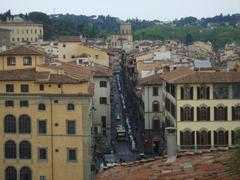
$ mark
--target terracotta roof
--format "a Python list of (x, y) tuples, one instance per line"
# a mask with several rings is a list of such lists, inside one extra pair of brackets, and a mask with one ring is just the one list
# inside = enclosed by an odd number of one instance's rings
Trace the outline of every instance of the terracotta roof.
[(51, 83), (59, 83), (72, 84), (76, 84), (74, 83), (78, 84), (79, 82), (79, 81), (68, 76), (59, 74), (51, 74), (49, 79), (48, 82)]
[(166, 159), (162, 157), (158, 157), (151, 159), (139, 161), (132, 163), (125, 163), (100, 172), (96, 175), (96, 180), (169, 180), (176, 179), (180, 180), (193, 179), (205, 179), (209, 180), (216, 179), (222, 180), (229, 179), (240, 179), (240, 171), (234, 171), (231, 169), (229, 164), (231, 160), (232, 151), (215, 151), (211, 152), (207, 150), (206, 152), (200, 151), (195, 153), (189, 152), (182, 154), (177, 158), (176, 162), (170, 163), (166, 163)]
[(58, 40), (60, 42), (82, 42), (82, 40), (80, 36), (60, 36)]
[(180, 68), (175, 71), (169, 72), (162, 75), (161, 76), (162, 79), (165, 80), (170, 83), (177, 84), (189, 84), (210, 83), (239, 83), (240, 81), (240, 72), (208, 72), (194, 71), (187, 68)]
[(94, 71), (93, 76), (96, 77), (111, 77), (112, 75), (112, 69), (108, 67), (100, 66), (95, 66), (93, 67), (92, 68), (93, 73)]
[(161, 76), (161, 74), (158, 74), (150, 76), (143, 78), (142, 78), (138, 80), (138, 84), (142, 86), (153, 85), (161, 85), (163, 80), (162, 80), (160, 76)]
[(49, 76), (49, 72), (36, 72), (35, 69), (21, 69), (17, 70), (1, 71), (0, 72), (0, 81), (19, 81), (23, 80), (30, 81), (34, 81), (38, 79), (42, 79), (41, 80), (45, 79), (47, 80)]
[(36, 49), (25, 46), (19, 46), (12, 49), (8, 50), (7, 50), (1, 53), (0, 52), (0, 56), (13, 55), (32, 55), (41, 56), (45, 54), (45, 53)]

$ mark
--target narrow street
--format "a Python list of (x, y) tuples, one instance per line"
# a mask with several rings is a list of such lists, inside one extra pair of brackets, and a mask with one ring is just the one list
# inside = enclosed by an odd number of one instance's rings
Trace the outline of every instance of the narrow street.
[[(123, 75), (121, 66), (117, 63), (114, 66), (112, 84), (113, 95), (112, 104), (112, 138), (113, 136), (112, 145), (115, 153), (116, 159), (119, 162), (124, 162), (135, 161), (139, 152), (139, 143), (138, 145), (139, 134), (136, 130), (137, 128), (132, 115), (133, 112), (130, 112), (129, 107), (133, 103), (129, 101), (128, 93), (127, 92), (125, 83), (123, 80)], [(119, 133), (119, 129), (123, 129), (122, 134)]]

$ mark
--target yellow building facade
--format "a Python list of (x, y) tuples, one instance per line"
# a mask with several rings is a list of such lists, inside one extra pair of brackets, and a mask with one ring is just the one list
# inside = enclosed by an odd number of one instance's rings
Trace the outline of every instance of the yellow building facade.
[(240, 88), (240, 72), (198, 72), (191, 70), (184, 69), (171, 72), (165, 74), (160, 77), (164, 80), (165, 116), (165, 122), (167, 127), (172, 126), (176, 127), (177, 131), (177, 144), (180, 150), (191, 149), (202, 149), (233, 146), (236, 145), (237, 131), (240, 130), (240, 94), (239, 96)]
[[(64, 70), (55, 72), (37, 67), (42, 65), (44, 61), (44, 57), (42, 53), (32, 49), (24, 47), (19, 47), (0, 54), (0, 110), (0, 117), (3, 123), (0, 124), (0, 141), (2, 149), (0, 152), (0, 179), (35, 180), (39, 179), (44, 180), (48, 179), (52, 180), (81, 179), (91, 179), (92, 150), (91, 137), (92, 115), (91, 111), (93, 90), (91, 81), (83, 77), (76, 78), (67, 74)], [(24, 68), (24, 58), (27, 54), (32, 61), (32, 68), (28, 67)], [(15, 57), (16, 63), (12, 64), (8, 68), (8, 57)]]
[(11, 44), (12, 43), (16, 43), (33, 42), (38, 42), (43, 40), (43, 25), (41, 24), (37, 24), (29, 22), (0, 22), (0, 28), (5, 29), (11, 30), (10, 37)]
[(59, 61), (64, 62), (70, 62), (78, 59), (82, 54), (86, 54), (89, 58), (91, 62), (105, 66), (109, 66), (109, 57), (108, 53), (100, 49), (92, 47), (87, 47), (89, 46), (84, 45), (80, 38), (81, 37), (74, 36), (76, 37), (68, 36), (64, 37), (61, 37), (60, 36), (58, 45), (59, 51)]

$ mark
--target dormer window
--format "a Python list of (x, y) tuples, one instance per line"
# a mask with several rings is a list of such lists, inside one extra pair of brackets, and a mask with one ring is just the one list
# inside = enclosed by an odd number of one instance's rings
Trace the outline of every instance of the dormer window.
[(7, 65), (10, 66), (15, 66), (16, 64), (16, 58), (12, 56), (11, 57), (7, 57)]
[(30, 65), (31, 67), (32, 63), (32, 57), (28, 56), (27, 57), (23, 57), (23, 65), (25, 66), (29, 66)]

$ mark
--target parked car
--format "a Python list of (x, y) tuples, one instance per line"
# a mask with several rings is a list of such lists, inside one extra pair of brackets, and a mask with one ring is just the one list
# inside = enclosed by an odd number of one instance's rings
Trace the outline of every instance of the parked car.
[(137, 156), (137, 160), (141, 160), (146, 158), (145, 157), (144, 153), (139, 153)]

